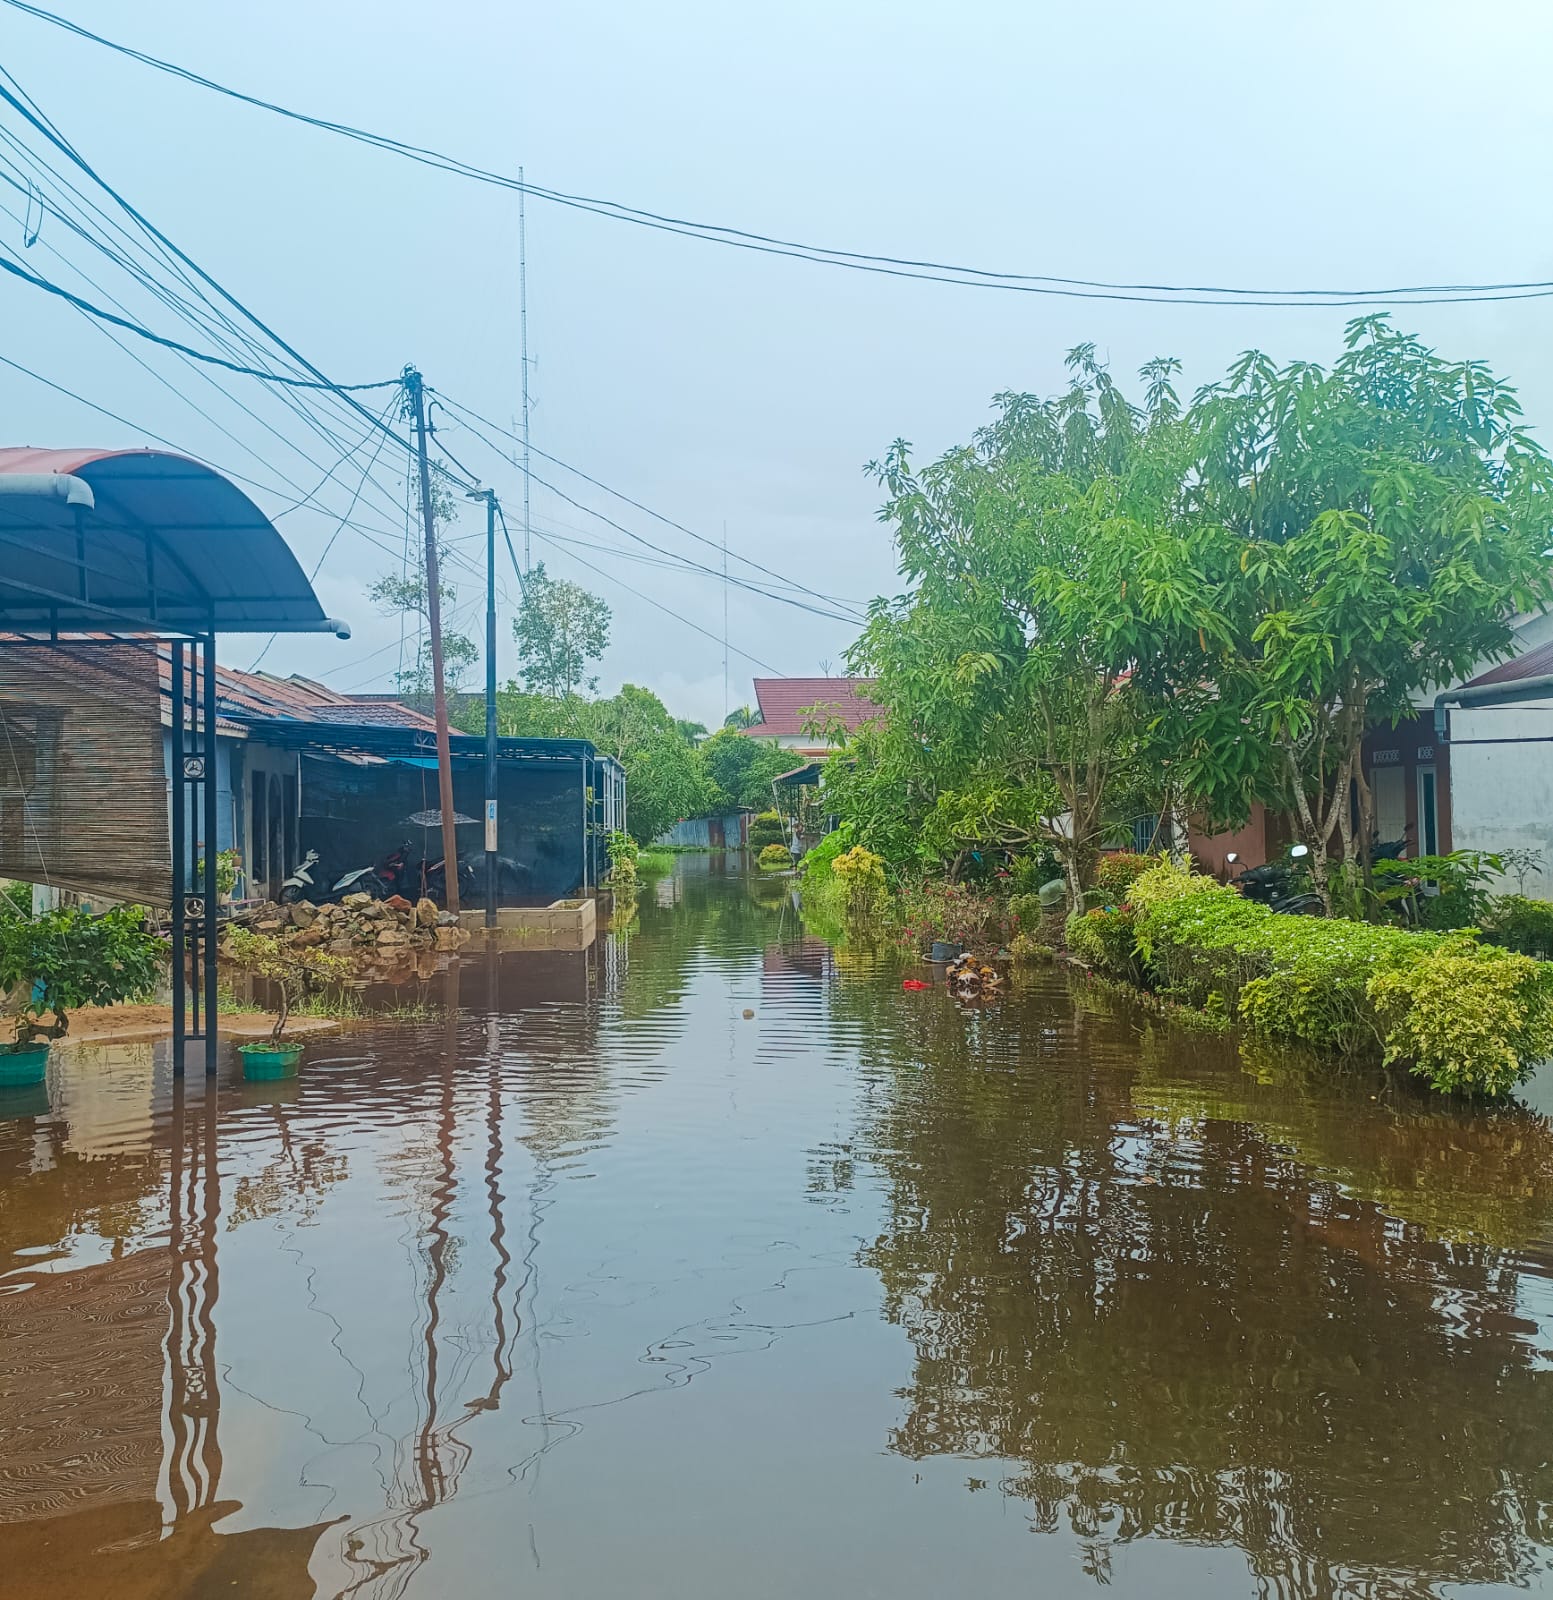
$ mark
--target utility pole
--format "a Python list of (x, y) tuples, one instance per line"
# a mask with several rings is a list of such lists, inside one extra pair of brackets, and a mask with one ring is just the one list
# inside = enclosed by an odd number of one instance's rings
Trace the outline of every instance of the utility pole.
[(497, 776), (498, 758), (496, 641), (497, 629), (495, 563), (495, 538), (497, 514), (497, 498), (494, 489), (468, 492), (469, 499), (483, 499), (486, 505), (487, 581), (485, 701), (485, 806), (484, 829), (486, 893), (485, 926), (492, 929), (497, 923), (498, 865), (498, 795)]
[(402, 378), (415, 424), (425, 542), (425, 570), (428, 624), (432, 659), (439, 795), (443, 841), (443, 868), (446, 909), (455, 914), (460, 911), (456, 830), (442, 643), (438, 557), (427, 441), (427, 431), (422, 376), (416, 368), (406, 367)]
[(526, 228), (524, 174), (522, 166), (518, 168), (519, 220), (519, 259), (521, 386), (522, 397), (521, 428), (522, 444), (524, 573), (531, 569), (530, 479), (530, 409), (526, 282)]

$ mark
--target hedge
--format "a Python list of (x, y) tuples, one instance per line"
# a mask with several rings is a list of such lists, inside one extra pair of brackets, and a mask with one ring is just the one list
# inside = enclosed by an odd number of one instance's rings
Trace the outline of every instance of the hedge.
[(1462, 933), (1430, 933), (1277, 913), (1208, 878), (1163, 862), (1134, 880), (1124, 909), (1069, 919), (1069, 947), (1092, 965), (1135, 981), (1138, 976), (1177, 1000), (1231, 1017), (1253, 1032), (1326, 1050), (1373, 1055), (1406, 1065), (1441, 1092), (1502, 1094), (1527, 1077), (1540, 1059), (1553, 1053), (1553, 967)]

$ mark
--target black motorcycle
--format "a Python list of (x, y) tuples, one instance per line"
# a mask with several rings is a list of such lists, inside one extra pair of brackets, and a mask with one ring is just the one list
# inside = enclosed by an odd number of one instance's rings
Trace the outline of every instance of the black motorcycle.
[[(1230, 880), (1243, 896), (1282, 914), (1323, 916), (1326, 912), (1321, 896), (1311, 889), (1304, 862), (1309, 853), (1307, 845), (1295, 844), (1284, 858), (1246, 869)], [(1232, 853), (1226, 860), (1231, 866), (1238, 858)]]

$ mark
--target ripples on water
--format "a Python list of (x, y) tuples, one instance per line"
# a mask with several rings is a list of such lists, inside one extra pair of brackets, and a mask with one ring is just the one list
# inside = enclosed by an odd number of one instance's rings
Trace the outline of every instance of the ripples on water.
[(26, 1596), (676, 1597), (1064, 1595), (1103, 1585), (1142, 1596), (1385, 1597), (1545, 1590), (1553, 1483), (1548, 1273), (1553, 1134), (1538, 1114), (1456, 1112), (1375, 1080), (1168, 1032), (1048, 973), (987, 1010), (902, 991), (892, 962), (806, 936), (781, 885), (746, 880), (692, 858), (643, 897), (639, 920), (582, 955), (526, 953), (464, 962), (448, 980), (454, 1020), (314, 1041), (298, 1085), (172, 1084), (161, 1051), (131, 1045), (62, 1054), (46, 1096), (0, 1106), (0, 1566)]

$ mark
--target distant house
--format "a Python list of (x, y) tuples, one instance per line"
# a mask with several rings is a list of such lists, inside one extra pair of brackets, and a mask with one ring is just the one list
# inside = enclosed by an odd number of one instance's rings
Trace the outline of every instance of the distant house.
[(837, 747), (834, 742), (806, 731), (815, 722), (838, 722), (849, 734), (882, 714), (882, 708), (868, 696), (874, 680), (861, 678), (803, 677), (799, 678), (755, 678), (753, 683), (760, 718), (743, 731), (750, 737), (768, 739), (800, 756), (811, 758), (824, 756)]
[[(338, 872), (372, 863), (406, 841), (429, 860), (441, 858), (441, 826), (413, 820), (435, 815), (438, 802), (434, 718), (390, 696), (344, 695), (305, 678), (217, 668), (217, 849), (238, 851), (244, 895), (273, 897), (307, 850), (319, 851), (322, 871)], [(514, 864), (520, 900), (548, 900), (595, 887), (606, 868), (601, 845), (609, 830), (624, 825), (624, 779), (619, 764), (584, 741), (503, 739), (499, 743), (500, 854)], [(451, 739), (456, 812), (472, 820), (484, 815), (484, 740), (455, 731)], [(161, 653), (164, 728), (171, 725), (171, 658)], [(484, 849), (478, 826), (461, 827), (460, 848), (472, 856)], [(170, 772), (171, 732), (163, 740)], [(191, 816), (190, 825), (198, 837), (201, 820)]]
[[(1507, 849), (1540, 851), (1541, 866), (1524, 874), (1526, 893), (1553, 899), (1553, 614), (1534, 614), (1518, 621), (1512, 656), (1443, 690), (1437, 712), (1433, 695), (1420, 696), (1415, 714), (1397, 724), (1372, 728), (1363, 742), (1362, 762), (1374, 801), (1376, 839), (1384, 843), (1405, 839), (1408, 858), (1470, 848), (1495, 853)], [(1233, 833), (1190, 836), (1193, 855), (1213, 872), (1226, 873), (1226, 853), (1235, 851), (1241, 868), (1278, 856), (1295, 837), (1291, 819), (1256, 805), (1246, 826)]]

